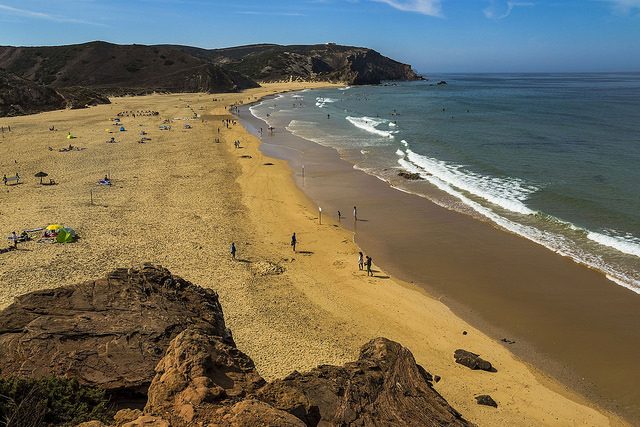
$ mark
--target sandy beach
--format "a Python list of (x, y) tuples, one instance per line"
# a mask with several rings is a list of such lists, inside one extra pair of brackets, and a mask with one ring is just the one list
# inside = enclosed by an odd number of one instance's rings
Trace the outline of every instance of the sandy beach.
[[(425, 189), (424, 182), (416, 181), (416, 193), (397, 190), (407, 184), (403, 178), (396, 176), (384, 181), (353, 166), (348, 154), (299, 137), (284, 129), (289, 121), (286, 117), (281, 121), (269, 120), (278, 129), (262, 138), (261, 150), (268, 155), (287, 160), (297, 184), (328, 215), (336, 219), (338, 209), (344, 214), (339, 225), (354, 232), (356, 242), (385, 267), (386, 275), (415, 284), (445, 304), (458, 315), (499, 341), (516, 355), (610, 410), (634, 420), (640, 415), (640, 394), (636, 385), (640, 379), (635, 355), (640, 351), (640, 300), (635, 293), (607, 279), (604, 274), (573, 261), (476, 216), (454, 212), (417, 195)], [(246, 109), (241, 109), (240, 116), (248, 129), (255, 129), (263, 124)], [(358, 205), (359, 220), (354, 223), (350, 207)], [(608, 352), (593, 351), (594, 341)], [(443, 197), (434, 186), (434, 198)], [(614, 368), (611, 353), (616, 354)]]
[[(237, 94), (182, 94), (113, 98), (111, 104), (83, 110), (66, 110), (0, 120), (0, 124), (13, 129), (0, 137), (0, 174), (21, 174), (22, 184), (0, 187), (0, 226), (3, 237), (17, 231), (60, 223), (75, 228), (80, 238), (76, 243), (65, 245), (30, 242), (19, 245), (19, 250), (0, 254), (0, 309), (10, 304), (15, 295), (100, 277), (112, 269), (147, 262), (159, 263), (192, 282), (218, 291), (227, 320), (239, 348), (253, 358), (261, 374), (268, 380), (324, 363), (341, 364), (356, 357), (359, 347), (373, 337), (383, 336), (404, 344), (428, 371), (443, 378), (434, 387), (467, 419), (479, 425), (622, 425), (626, 423), (517, 358), (508, 349), (454, 314), (447, 306), (418, 287), (395, 278), (374, 265), (375, 278), (357, 270), (357, 248), (351, 231), (340, 226), (330, 214), (319, 223), (317, 206), (297, 187), (286, 161), (267, 157), (259, 150), (259, 140), (238, 124), (227, 128), (221, 120), (233, 119), (226, 107), (230, 104), (255, 102), (258, 98), (282, 91), (316, 87), (321, 84), (286, 83), (269, 85)], [(492, 362), (498, 372), (472, 371), (453, 362), (453, 352), (460, 347), (479, 354)], [(124, 133), (111, 120), (121, 111), (159, 111), (159, 116), (121, 116)], [(489, 393), (500, 405), (497, 409), (477, 405), (473, 396)], [(45, 171), (58, 185), (41, 186), (35, 172)], [(299, 240), (298, 253), (293, 253), (288, 240), (295, 230)], [(238, 248), (237, 260), (231, 260), (228, 247), (233, 240)], [(98, 186), (98, 179), (110, 175), (113, 186)], [(170, 120), (171, 130), (159, 130), (164, 120)], [(143, 129), (151, 140), (138, 144)], [(57, 151), (72, 144), (80, 150)], [(117, 143), (105, 143), (113, 137)], [(233, 148), (237, 139), (241, 148)]]

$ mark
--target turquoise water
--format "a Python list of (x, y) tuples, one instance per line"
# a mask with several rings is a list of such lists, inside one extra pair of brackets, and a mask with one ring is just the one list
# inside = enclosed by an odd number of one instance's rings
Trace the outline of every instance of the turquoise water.
[[(615, 282), (640, 293), (640, 74), (520, 74), (516, 75), (454, 75), (432, 76), (432, 81), (310, 91), (281, 95), (251, 108), (253, 114), (275, 126), (282, 125), (298, 136), (335, 148), (356, 167), (390, 182), (398, 188), (420, 194), (444, 206), (480, 217), (605, 273)], [(396, 177), (401, 169), (420, 174), (424, 181), (408, 182)], [(448, 85), (432, 85), (442, 78)]]

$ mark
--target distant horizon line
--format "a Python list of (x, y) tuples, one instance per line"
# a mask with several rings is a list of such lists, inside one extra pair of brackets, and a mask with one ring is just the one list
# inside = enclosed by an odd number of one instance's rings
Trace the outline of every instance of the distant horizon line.
[(614, 74), (640, 74), (640, 69), (636, 70), (630, 71), (623, 71), (619, 70), (615, 71), (542, 71), (433, 71), (429, 72), (419, 71), (416, 70), (416, 73), (421, 76), (427, 78), (431, 75), (462, 75), (466, 74), (485, 75), (564, 75), (568, 74), (579, 75)]

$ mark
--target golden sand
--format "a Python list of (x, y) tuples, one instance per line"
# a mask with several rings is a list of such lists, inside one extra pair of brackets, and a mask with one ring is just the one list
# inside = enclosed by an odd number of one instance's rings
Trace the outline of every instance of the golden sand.
[[(351, 234), (327, 218), (319, 226), (316, 208), (295, 185), (285, 162), (264, 157), (258, 149), (259, 142), (238, 125), (226, 130), (220, 120), (228, 116), (225, 106), (238, 102), (251, 102), (264, 95), (315, 86), (303, 83), (269, 84), (240, 94), (207, 95), (203, 94), (159, 95), (114, 99), (112, 104), (84, 110), (52, 112), (1, 120), (13, 130), (0, 138), (0, 174), (13, 175), (17, 170), (24, 179), (24, 184), (0, 188), (0, 234), (59, 223), (75, 228), (81, 238), (75, 243), (66, 245), (31, 242), (20, 245), (19, 250), (0, 254), (0, 308), (6, 307), (15, 296), (34, 290), (58, 286), (100, 277), (114, 268), (149, 262), (161, 264), (191, 282), (217, 290), (238, 347), (252, 357), (261, 373), (268, 379), (284, 376), (295, 369), (302, 371), (323, 363), (341, 364), (357, 357), (359, 347), (373, 337), (384, 336), (404, 344), (428, 371), (443, 378), (435, 387), (465, 418), (480, 425), (598, 425), (621, 424), (619, 419), (590, 407), (589, 403), (515, 358), (502, 346), (454, 315), (448, 308), (416, 287), (391, 279), (369, 278), (356, 267), (358, 249)], [(483, 355), (497, 367), (497, 373), (472, 371), (453, 362), (453, 351), (460, 347)], [(159, 117), (122, 117), (126, 132), (106, 133), (118, 129), (110, 121), (119, 111), (157, 110)], [(499, 403), (498, 409), (476, 405), (474, 395), (489, 394)], [(42, 169), (59, 185), (41, 186), (33, 175)], [(294, 255), (288, 241), (293, 230), (297, 233), (300, 251)], [(96, 184), (107, 173), (115, 184), (109, 188)], [(238, 260), (232, 261), (228, 252), (231, 241), (236, 242)], [(170, 132), (158, 130), (164, 119), (172, 119)], [(84, 150), (64, 152), (54, 150), (71, 144)], [(151, 141), (139, 145), (140, 131), (145, 129)], [(239, 139), (243, 148), (235, 149), (232, 142)], [(219, 126), (221, 143), (214, 143)], [(104, 143), (113, 136), (118, 143)], [(78, 138), (67, 140), (68, 131)], [(47, 131), (52, 124), (58, 131)]]

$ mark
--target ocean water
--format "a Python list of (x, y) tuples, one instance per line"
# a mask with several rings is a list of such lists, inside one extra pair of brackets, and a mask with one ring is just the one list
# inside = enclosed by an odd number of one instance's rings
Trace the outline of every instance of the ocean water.
[[(603, 272), (614, 282), (640, 294), (640, 74), (531, 74), (471, 75), (435, 75), (428, 81), (308, 91), (280, 95), (252, 107), (250, 112), (277, 128), (281, 126), (301, 137), (334, 148), (357, 168), (385, 180), (398, 189), (422, 195), (443, 206), (493, 222), (496, 226), (518, 234), (585, 265)], [(408, 181), (397, 176), (400, 171), (418, 173), (422, 181)], [(440, 79), (447, 81), (448, 85), (433, 85)]]

